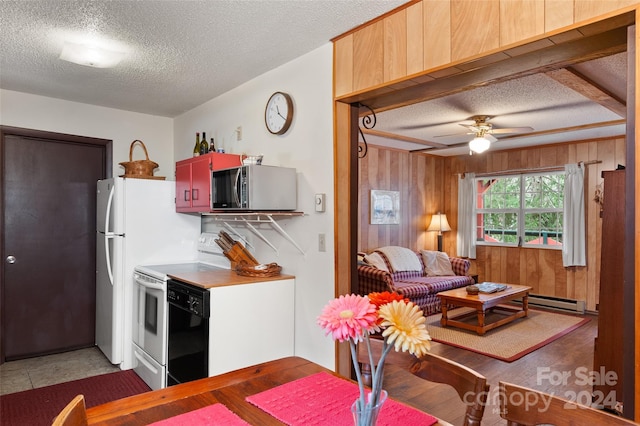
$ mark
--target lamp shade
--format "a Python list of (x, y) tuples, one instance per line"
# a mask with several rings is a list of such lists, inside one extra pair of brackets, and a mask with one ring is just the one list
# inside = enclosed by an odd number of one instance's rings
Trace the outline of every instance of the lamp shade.
[(487, 139), (483, 137), (477, 137), (475, 138), (469, 142), (469, 149), (474, 152), (479, 153), (481, 153), (489, 149), (491, 142)]
[(426, 231), (438, 231), (439, 233), (447, 231), (451, 231), (451, 228), (448, 222), (447, 218), (445, 214), (439, 213), (432, 215), (431, 221)]

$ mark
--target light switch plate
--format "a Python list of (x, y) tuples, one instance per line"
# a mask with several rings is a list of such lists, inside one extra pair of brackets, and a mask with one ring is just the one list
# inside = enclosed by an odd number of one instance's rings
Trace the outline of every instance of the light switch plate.
[(315, 211), (318, 212), (324, 212), (325, 210), (325, 194), (323, 193), (318, 193), (320, 194), (315, 194)]

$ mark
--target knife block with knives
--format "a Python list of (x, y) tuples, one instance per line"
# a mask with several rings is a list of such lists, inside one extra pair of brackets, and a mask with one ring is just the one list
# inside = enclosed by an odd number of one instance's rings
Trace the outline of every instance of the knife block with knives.
[(231, 267), (238, 275), (242, 275), (248, 277), (274, 277), (280, 274), (282, 267), (276, 263), (271, 263), (264, 265), (260, 264), (246, 248), (242, 243), (233, 239), (225, 231), (221, 231), (217, 234), (221, 237), (215, 240), (222, 250), (222, 252), (231, 262)]
[(237, 265), (243, 262), (251, 266), (259, 265), (259, 263), (253, 256), (244, 246), (242, 243), (234, 240), (224, 231), (219, 231), (219, 238), (214, 241), (220, 246), (223, 251), (223, 254), (231, 261), (231, 268), (235, 270)]
[(242, 243), (234, 240), (224, 231), (219, 231), (220, 238), (215, 240), (218, 245), (222, 248), (224, 255), (231, 261), (231, 269), (236, 271), (237, 274), (245, 276), (264, 277), (276, 276), (280, 274), (282, 268), (276, 263), (264, 264), (260, 264), (250, 252), (246, 249)]

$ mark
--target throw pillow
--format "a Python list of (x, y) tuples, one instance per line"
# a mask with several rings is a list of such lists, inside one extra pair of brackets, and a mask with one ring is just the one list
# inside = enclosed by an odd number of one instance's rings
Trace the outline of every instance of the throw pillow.
[(368, 264), (381, 270), (389, 272), (385, 262), (381, 255), (378, 253), (374, 252), (365, 256), (364, 257), (364, 262)]
[(447, 254), (443, 252), (435, 251), (421, 250), (421, 253), (425, 267), (425, 272), (427, 276), (454, 276), (455, 274), (452, 269), (451, 263)]

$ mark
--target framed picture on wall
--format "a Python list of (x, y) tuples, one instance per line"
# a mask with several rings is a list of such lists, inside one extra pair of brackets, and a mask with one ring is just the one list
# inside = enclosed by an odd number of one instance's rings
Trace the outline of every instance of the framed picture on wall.
[(398, 191), (371, 190), (370, 209), (370, 224), (399, 224), (400, 192)]

